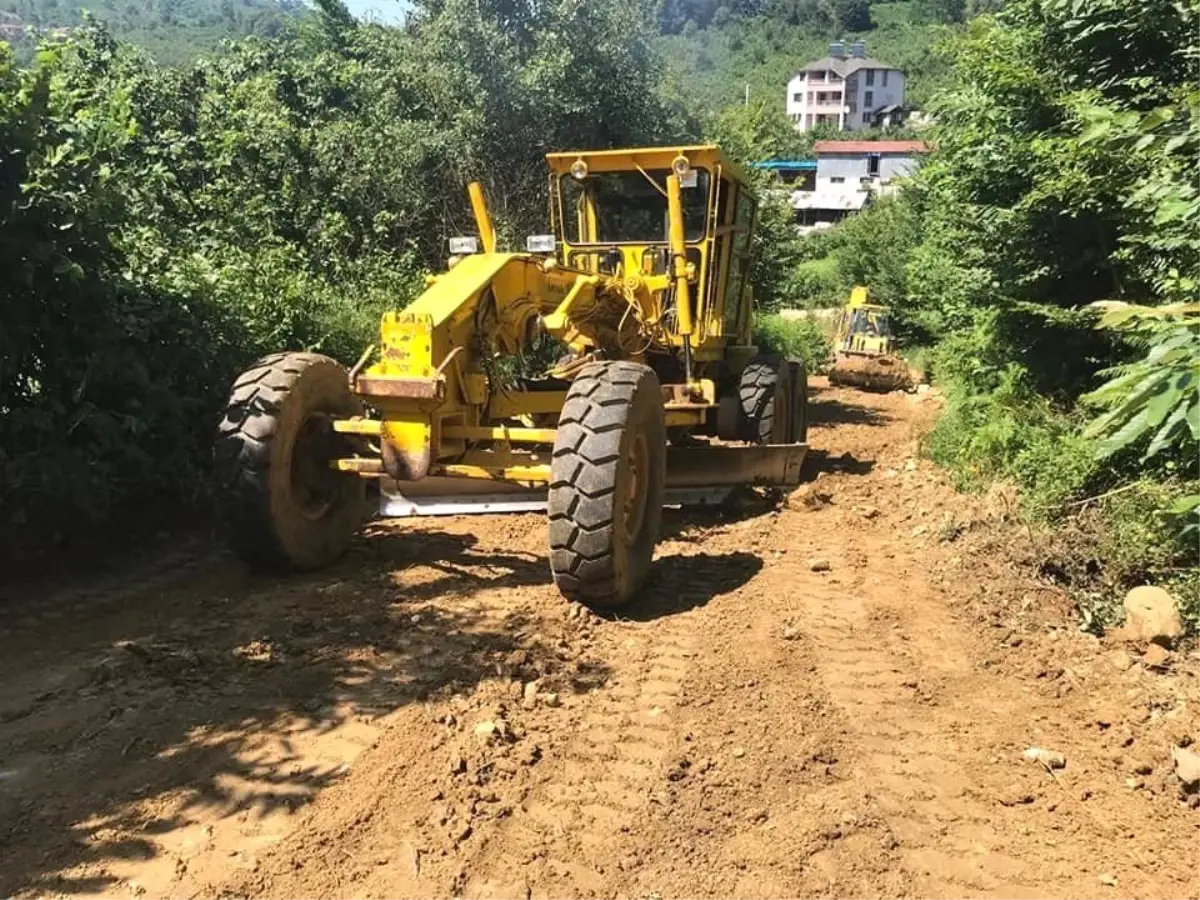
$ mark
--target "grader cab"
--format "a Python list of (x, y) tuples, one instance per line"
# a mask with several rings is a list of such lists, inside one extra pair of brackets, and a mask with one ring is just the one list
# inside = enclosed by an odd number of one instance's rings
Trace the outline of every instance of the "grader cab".
[[(564, 596), (596, 607), (620, 605), (633, 597), (649, 570), (664, 505), (718, 501), (737, 485), (796, 485), (806, 449), (806, 375), (802, 361), (761, 354), (752, 342), (753, 297), (748, 282), (757, 202), (743, 174), (714, 145), (548, 154), (552, 234), (530, 236), (525, 252), (500, 251), (480, 186), (468, 186), (479, 235), (451, 240), (451, 265), (405, 308), (383, 315), (378, 351), (369, 347), (351, 371), (317, 353), (280, 353), (260, 360), (236, 379), (215, 442), (216, 498), (225, 535), (236, 554), (254, 567), (276, 570), (315, 568), (342, 554), (364, 517), (366, 479), (380, 480), (380, 514), (387, 516), (546, 510), (551, 575)], [(559, 344), (559, 360), (542, 373), (516, 372), (502, 364), (548, 342)]]

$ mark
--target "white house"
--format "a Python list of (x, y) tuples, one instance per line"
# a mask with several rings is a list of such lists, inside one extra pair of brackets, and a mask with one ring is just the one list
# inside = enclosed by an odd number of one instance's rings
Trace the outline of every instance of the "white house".
[(829, 227), (849, 215), (862, 209), (873, 197), (887, 194), (894, 190), (893, 180), (908, 175), (915, 169), (920, 156), (929, 150), (923, 141), (840, 141), (814, 141), (813, 150), (817, 157), (815, 181), (811, 190), (800, 189), (792, 192), (789, 199), (796, 216), (796, 223), (801, 233)]
[(794, 73), (787, 87), (786, 112), (798, 130), (807, 130), (818, 124), (830, 124), (843, 131), (852, 131), (875, 124), (885, 115), (889, 120), (904, 107), (905, 77), (902, 71), (885, 63), (867, 57), (865, 43), (853, 42), (847, 55), (843, 42), (831, 43), (829, 56), (809, 63)]
[(881, 140), (877, 141), (851, 140), (820, 140), (813, 143), (813, 151), (817, 158), (816, 191), (872, 191), (886, 193), (894, 179), (911, 174), (915, 169), (920, 156), (929, 151), (925, 142), (917, 140)]

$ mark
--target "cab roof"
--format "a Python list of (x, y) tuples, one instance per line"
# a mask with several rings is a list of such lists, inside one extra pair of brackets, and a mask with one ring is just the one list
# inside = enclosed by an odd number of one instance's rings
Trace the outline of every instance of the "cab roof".
[(747, 184), (748, 180), (741, 168), (727, 158), (716, 144), (696, 144), (623, 149), (566, 151), (546, 154), (546, 159), (551, 171), (559, 175), (568, 173), (573, 162), (583, 159), (591, 172), (635, 171), (638, 166), (645, 169), (669, 169), (673, 159), (682, 154), (687, 158), (692, 167), (710, 169), (720, 165), (723, 175), (739, 183)]

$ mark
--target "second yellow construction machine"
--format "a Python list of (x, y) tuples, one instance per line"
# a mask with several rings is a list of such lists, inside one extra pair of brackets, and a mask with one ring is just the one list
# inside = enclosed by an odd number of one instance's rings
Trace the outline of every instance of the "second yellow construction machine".
[(888, 391), (912, 388), (913, 378), (906, 362), (896, 353), (896, 342), (890, 324), (890, 311), (888, 307), (870, 302), (867, 287), (855, 285), (851, 292), (851, 297), (841, 313), (834, 342), (834, 363), (829, 372), (830, 383), (852, 386), (871, 391)]
[[(564, 596), (597, 607), (628, 602), (648, 575), (664, 504), (711, 501), (738, 485), (795, 486), (806, 450), (806, 374), (802, 361), (760, 353), (751, 341), (753, 301), (749, 283), (757, 202), (744, 176), (714, 145), (549, 154), (552, 234), (530, 236), (525, 252), (500, 251), (480, 185), (468, 189), (479, 235), (451, 240), (450, 263), (411, 304), (382, 318), (378, 351), (370, 347), (351, 370), (319, 354), (284, 352), (261, 359), (236, 379), (216, 437), (214, 456), (218, 512), (232, 550), (253, 567), (275, 570), (315, 568), (342, 554), (365, 516), (365, 479), (381, 480), (380, 511), (384, 516), (540, 509), (548, 513), (550, 572)], [(565, 353), (542, 377), (521, 377), (503, 363), (551, 340), (559, 341)]]

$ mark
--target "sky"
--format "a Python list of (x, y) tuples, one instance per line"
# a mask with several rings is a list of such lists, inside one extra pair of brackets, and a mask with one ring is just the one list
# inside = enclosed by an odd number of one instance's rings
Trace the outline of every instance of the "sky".
[(411, 5), (409, 0), (345, 0), (347, 6), (352, 14), (359, 18), (367, 18), (389, 24), (395, 24), (403, 20), (405, 12)]

